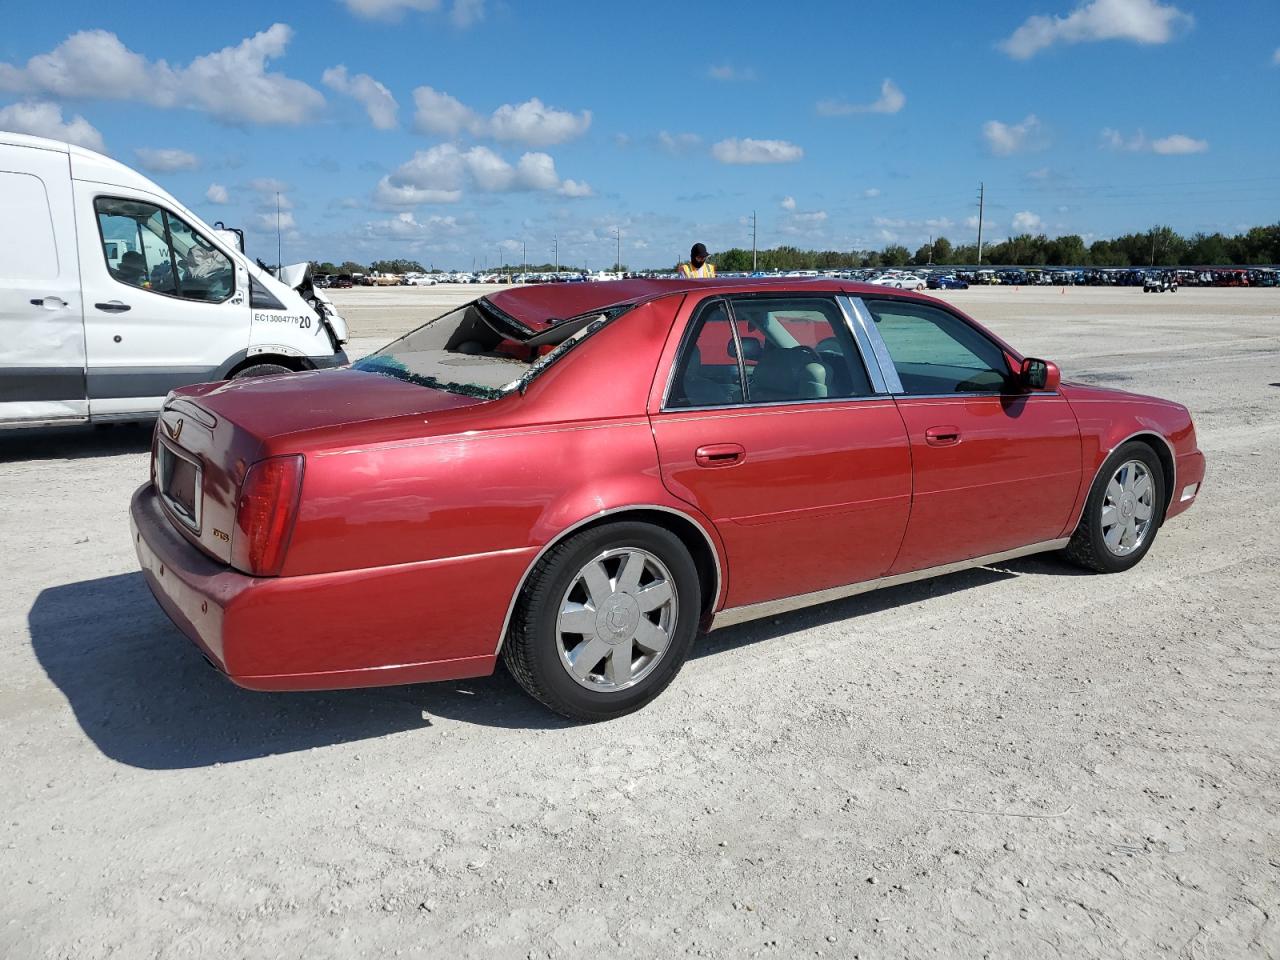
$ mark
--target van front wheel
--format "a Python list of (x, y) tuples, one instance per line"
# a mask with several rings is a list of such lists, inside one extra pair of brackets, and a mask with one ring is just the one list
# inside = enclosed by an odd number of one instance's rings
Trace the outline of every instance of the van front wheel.
[(237, 380), (241, 379), (288, 374), (294, 371), (280, 364), (270, 363), (260, 363), (248, 366), (235, 373), (231, 379)]

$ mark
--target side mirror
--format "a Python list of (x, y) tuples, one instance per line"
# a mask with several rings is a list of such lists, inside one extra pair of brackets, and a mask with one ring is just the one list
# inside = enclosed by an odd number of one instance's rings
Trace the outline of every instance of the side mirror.
[[(762, 357), (764, 350), (763, 343), (760, 339), (753, 337), (741, 337), (743, 359), (747, 362), (756, 362)], [(737, 360), (737, 347), (735, 341), (730, 340), (727, 346), (728, 355)]]
[(1024, 389), (1036, 391), (1049, 392), (1057, 391), (1061, 377), (1060, 371), (1056, 363), (1036, 358), (1025, 358), (1022, 363), (1019, 373), (1019, 383)]

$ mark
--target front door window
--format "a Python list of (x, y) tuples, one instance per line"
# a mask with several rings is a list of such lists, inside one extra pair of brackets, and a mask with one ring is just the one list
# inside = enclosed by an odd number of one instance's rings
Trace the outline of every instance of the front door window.
[(209, 302), (221, 302), (230, 297), (234, 289), (234, 270), (230, 259), (184, 220), (154, 204), (130, 199), (99, 197), (95, 202), (104, 258), (110, 275), (121, 283), (153, 293)]

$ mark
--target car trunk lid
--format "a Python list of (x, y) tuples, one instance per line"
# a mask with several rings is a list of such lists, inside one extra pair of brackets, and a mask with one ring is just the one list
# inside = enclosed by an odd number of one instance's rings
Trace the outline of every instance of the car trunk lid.
[(447, 393), (379, 375), (349, 370), (330, 370), (198, 385), (177, 390), (166, 402), (157, 425), (153, 447), (153, 478), (170, 522), (186, 538), (210, 556), (227, 564), (231, 561), (237, 499), (248, 467), (264, 457), (289, 452), (289, 436), (330, 428), (339, 428), (375, 420), (443, 412), (484, 402), (477, 398)]

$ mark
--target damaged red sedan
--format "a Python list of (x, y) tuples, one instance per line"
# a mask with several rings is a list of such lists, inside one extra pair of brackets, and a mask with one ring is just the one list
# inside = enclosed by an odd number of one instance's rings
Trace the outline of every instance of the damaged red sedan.
[(164, 610), (214, 665), (239, 685), (260, 690), (299, 690), (409, 683), (488, 675), (500, 658), (525, 690), (556, 712), (584, 721), (611, 718), (642, 707), (672, 682), (700, 631), (977, 565), (1051, 550), (1096, 572), (1123, 572), (1147, 554), (1162, 524), (1194, 502), (1205, 470), (1191, 418), (1177, 403), (1064, 381), (1050, 361), (1027, 358), (948, 304), (913, 293), (842, 281), (624, 281), (516, 288), (482, 298), (438, 318), (345, 369), (182, 388), (167, 400), (154, 437), (151, 480), (135, 493), (131, 509), (135, 546), (147, 581)]

